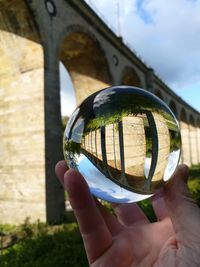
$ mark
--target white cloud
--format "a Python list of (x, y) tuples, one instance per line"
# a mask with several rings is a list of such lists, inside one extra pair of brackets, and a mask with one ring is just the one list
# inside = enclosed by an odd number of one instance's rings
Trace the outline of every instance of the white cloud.
[(179, 88), (186, 88), (194, 84), (199, 84), (200, 80), (200, 0), (124, 0), (122, 1), (118, 0), (106, 1), (99, 0), (95, 1), (86, 1), (94, 4), (106, 18), (106, 20), (113, 24), (116, 29), (118, 28), (117, 8), (117, 4), (120, 5), (120, 11), (121, 33), (124, 39), (130, 43), (134, 50), (139, 53), (148, 64), (154, 68), (154, 69), (165, 82), (175, 90)]
[[(176, 83), (187, 83), (197, 79), (200, 68), (200, 15), (200, 1), (193, 2), (185, 0), (171, 0), (167, 1), (163, 0), (147, 0), (143, 2), (143, 8), (153, 19), (153, 23), (146, 23), (139, 15), (136, 8), (134, 13), (130, 12), (123, 20), (123, 32), (124, 36), (156, 71), (169, 83), (175, 85)], [(134, 1), (134, 5), (136, 6), (136, 1)]]

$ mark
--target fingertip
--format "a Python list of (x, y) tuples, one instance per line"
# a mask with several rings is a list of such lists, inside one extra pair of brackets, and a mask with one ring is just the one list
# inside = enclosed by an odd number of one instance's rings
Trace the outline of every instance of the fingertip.
[(182, 164), (178, 166), (175, 172), (170, 180), (164, 189), (164, 197), (166, 201), (173, 201), (176, 199), (181, 199), (183, 195), (187, 194), (188, 190), (187, 183), (189, 175), (189, 169), (187, 165), (183, 164)]
[(58, 174), (60, 170), (61, 169), (65, 168), (67, 171), (67, 165), (65, 160), (61, 160), (60, 162), (59, 160), (55, 166), (55, 170), (56, 174)]
[(187, 165), (183, 164), (182, 164), (178, 166), (175, 172), (172, 176), (169, 182), (166, 187), (167, 190), (168, 188), (174, 186), (172, 185), (178, 186), (176, 185), (180, 183), (182, 184), (184, 184), (182, 183), (187, 184), (187, 182), (189, 175), (189, 169)]
[(56, 175), (63, 186), (64, 182), (64, 175), (67, 170), (67, 165), (65, 161), (63, 160), (62, 160), (58, 162), (55, 167), (55, 171)]
[(81, 175), (79, 172), (72, 168), (69, 168), (66, 173), (65, 176), (72, 176)]
[(66, 187), (66, 188), (75, 187), (80, 185), (80, 183), (84, 182), (84, 179), (82, 175), (77, 171), (71, 168), (67, 170), (64, 175), (64, 183)]
[(180, 237), (184, 240), (186, 239), (186, 233), (191, 231), (191, 229), (198, 229), (199, 225), (199, 209), (197, 205), (193, 199), (187, 185), (187, 182), (189, 174), (189, 170), (187, 165), (180, 165), (177, 169), (171, 180), (165, 188), (164, 193), (165, 202), (169, 211), (169, 215), (172, 221), (175, 231), (175, 232), (179, 232)]
[[(179, 164), (178, 170), (182, 176), (181, 176), (184, 181), (187, 182), (189, 175), (189, 167), (185, 164), (181, 164), (180, 166)], [(175, 174), (176, 176), (176, 173)]]
[(189, 171), (189, 167), (185, 164), (180, 164), (179, 167), (180, 168), (184, 171), (190, 172)]
[(69, 199), (72, 207), (74, 208), (72, 209), (77, 209), (81, 208), (89, 203), (94, 202), (94, 201), (92, 197), (87, 183), (82, 175), (77, 171), (73, 169), (70, 169), (65, 173), (64, 178), (64, 187), (68, 194)]
[(83, 176), (77, 171), (73, 169), (69, 169), (64, 175), (64, 184), (65, 188), (68, 192), (70, 194), (75, 192), (77, 194), (82, 192), (80, 191), (83, 191), (88, 190), (88, 186)]

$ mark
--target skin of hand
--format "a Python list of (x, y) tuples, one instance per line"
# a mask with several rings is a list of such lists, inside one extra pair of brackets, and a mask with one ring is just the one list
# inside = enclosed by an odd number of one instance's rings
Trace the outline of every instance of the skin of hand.
[(65, 161), (59, 161), (56, 166), (56, 173), (65, 190), (68, 192), (69, 199), (78, 223), (84, 244), (90, 266), (95, 267), (200, 267), (200, 210), (193, 200), (187, 188), (188, 168), (184, 165), (180, 165), (173, 177), (163, 190), (163, 191), (151, 199), (154, 210), (157, 217), (157, 222), (151, 223), (136, 203), (120, 204), (113, 204), (116, 215), (109, 213), (100, 202), (91, 195), (87, 184), (81, 174), (72, 169), (68, 170)]

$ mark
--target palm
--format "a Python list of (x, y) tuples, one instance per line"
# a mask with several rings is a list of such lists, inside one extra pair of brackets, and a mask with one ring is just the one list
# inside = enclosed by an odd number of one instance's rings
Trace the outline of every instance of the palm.
[[(100, 207), (103, 216), (107, 226), (112, 234), (112, 244), (101, 257), (90, 266), (94, 267), (99, 266), (109, 266), (129, 267), (134, 266), (160, 266), (165, 261), (165, 266), (175, 266), (175, 257), (173, 259), (174, 249), (177, 249), (176, 237), (172, 225), (171, 220), (167, 217), (156, 223), (149, 223), (147, 219), (137, 207), (134, 203), (130, 205), (121, 205), (117, 208), (120, 214), (118, 214), (118, 218), (120, 218), (120, 222), (111, 215), (108, 215), (106, 211), (103, 211), (104, 207)], [(133, 222), (130, 222), (130, 216), (131, 212), (137, 213), (137, 218), (133, 217)]]
[[(64, 178), (66, 167), (64, 163), (60, 162), (57, 166), (56, 171), (59, 178), (68, 191), (70, 201), (78, 221), (90, 265), (94, 267), (147, 267), (151, 266), (158, 267), (173, 267), (177, 266), (186, 267), (191, 267), (199, 266), (200, 258), (200, 232), (199, 228), (200, 216), (198, 207), (191, 200), (186, 189), (186, 185), (180, 178), (176, 178), (172, 185), (168, 186), (162, 196), (152, 200), (154, 210), (159, 221), (151, 224), (142, 211), (135, 203), (127, 204), (114, 205), (116, 216), (108, 212), (101, 204), (90, 195), (88, 187), (83, 178), (80, 174), (72, 170), (68, 171)], [(180, 168), (176, 176), (187, 175), (186, 169)]]

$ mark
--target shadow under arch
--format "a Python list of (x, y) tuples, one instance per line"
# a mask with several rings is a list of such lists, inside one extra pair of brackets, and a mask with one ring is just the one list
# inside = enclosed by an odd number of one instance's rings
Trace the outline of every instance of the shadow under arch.
[(162, 94), (160, 90), (158, 89), (157, 89), (154, 94), (162, 100), (164, 101), (163, 95)]
[(138, 74), (134, 69), (134, 68), (128, 66), (126, 67), (125, 67), (123, 71), (121, 80), (121, 84), (126, 85), (134, 86), (142, 88), (143, 87), (142, 84), (141, 80)]
[(188, 122), (185, 109), (183, 108), (182, 107), (180, 114), (180, 121), (185, 122), (183, 123), (188, 123)]
[(69, 72), (70, 75), (75, 88), (77, 103), (78, 104), (92, 93), (107, 87), (111, 86), (111, 78), (106, 57), (105, 54), (97, 40), (87, 33), (82, 31), (77, 31), (73, 32), (69, 32), (62, 41), (59, 50), (59, 59), (64, 65)]
[(174, 101), (172, 99), (169, 104), (170, 109), (171, 109), (174, 114), (176, 118), (178, 118), (178, 114), (176, 105)]
[(23, 1), (15, 1), (15, 5), (13, 5), (8, 1), (4, 1), (0, 3), (0, 30), (1, 42), (0, 46), (1, 48), (0, 59), (3, 63), (0, 67), (0, 76), (7, 76), (11, 73), (16, 74), (22, 76), (27, 72), (32, 72), (39, 68), (42, 68), (44, 65), (44, 56), (41, 37), (37, 26), (33, 18), (30, 13), (28, 5)]
[(189, 120), (190, 126), (195, 127), (196, 125), (195, 126), (195, 121), (193, 115), (191, 114), (189, 118)]
[(200, 127), (200, 119), (197, 119), (197, 120), (196, 124), (199, 129)]
[(14, 5), (9, 1), (4, 0), (0, 2), (0, 12), (1, 16), (0, 25), (0, 31), (4, 31), (21, 37), (37, 43), (41, 44), (41, 38), (39, 30), (35, 20), (34, 19), (31, 15), (29, 5), (25, 2), (27, 1), (15, 1)]

